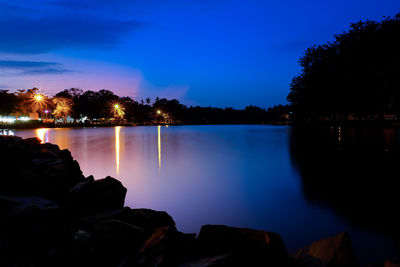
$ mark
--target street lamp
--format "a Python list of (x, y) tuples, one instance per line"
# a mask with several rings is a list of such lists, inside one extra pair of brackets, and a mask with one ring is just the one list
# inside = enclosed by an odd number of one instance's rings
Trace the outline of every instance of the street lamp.
[(161, 110), (157, 110), (157, 114), (161, 114)]
[(42, 106), (42, 105), (45, 100), (43, 95), (39, 93), (38, 93), (34, 95), (33, 98), (34, 103), (36, 104), (39, 109), (38, 111), (40, 112), (40, 110)]
[(113, 110), (114, 116), (116, 116), (120, 118), (120, 119), (124, 119), (123, 118), (125, 114), (124, 110), (126, 109), (121, 105), (122, 104), (116, 103), (114, 104), (113, 105)]
[(40, 94), (36, 94), (34, 97), (35, 101), (40, 102), (43, 100), (43, 96)]

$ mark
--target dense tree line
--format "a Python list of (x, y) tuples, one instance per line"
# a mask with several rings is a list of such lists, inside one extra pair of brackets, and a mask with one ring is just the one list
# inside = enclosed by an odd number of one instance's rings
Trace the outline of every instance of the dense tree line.
[[(9, 92), (5, 90), (0, 91), (0, 101), (1, 105), (0, 115), (28, 116), (36, 111), (43, 119), (44, 111), (49, 112), (50, 117), (63, 122), (67, 122), (68, 117), (70, 122), (79, 122), (84, 119), (88, 122), (121, 122), (145, 124), (163, 123), (174, 124), (189, 124), (248, 123), (255, 124), (259, 123), (288, 122), (289, 107), (280, 105), (267, 110), (256, 106), (251, 105), (242, 110), (230, 108), (223, 108), (191, 106), (189, 107), (182, 104), (176, 99), (169, 100), (165, 98), (157, 98), (152, 101), (149, 97), (144, 100), (136, 101), (129, 97), (121, 97), (108, 90), (90, 91), (92, 90), (85, 91), (76, 88), (66, 89), (56, 94), (52, 98), (39, 93), (37, 88), (26, 90), (20, 90), (14, 93)], [(40, 100), (36, 99), (39, 94)]]
[(293, 108), (294, 118), (299, 121), (333, 120), (353, 118), (354, 119), (381, 118), (386, 114), (400, 114), (400, 15), (389, 17), (379, 22), (367, 20), (352, 24), (347, 32), (336, 35), (334, 41), (321, 45), (308, 48), (299, 61), (302, 68), (301, 73), (292, 80), (288, 99)]

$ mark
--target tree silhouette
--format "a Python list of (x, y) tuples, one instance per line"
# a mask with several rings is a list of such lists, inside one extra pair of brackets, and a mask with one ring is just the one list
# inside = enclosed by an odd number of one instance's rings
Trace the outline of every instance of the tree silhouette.
[(0, 114), (8, 115), (14, 112), (15, 110), (16, 104), (18, 99), (16, 95), (8, 93), (8, 90), (0, 90)]
[(393, 18), (389, 17), (379, 22), (369, 20), (351, 24), (348, 31), (335, 36), (335, 40), (325, 44), (308, 48), (300, 59), (301, 73), (292, 80), (288, 99), (293, 108), (294, 118), (299, 121), (314, 121), (324, 119), (334, 120), (345, 119), (351, 114), (360, 119), (375, 115), (383, 116), (388, 113), (399, 113), (400, 109), (400, 49), (400, 40), (399, 36), (400, 28), (400, 14)]
[(176, 99), (169, 100), (165, 98), (155, 98), (155, 102), (151, 105), (151, 99), (146, 97), (146, 102), (142, 100), (138, 102), (129, 97), (120, 97), (114, 94), (112, 91), (103, 89), (98, 91), (84, 90), (76, 88), (65, 89), (59, 92), (49, 101), (48, 97), (42, 94), (39, 102), (35, 96), (39, 94), (39, 89), (33, 87), (32, 89), (20, 90), (14, 93), (10, 93), (6, 90), (0, 91), (0, 115), (28, 116), (35, 112), (44, 112), (46, 108), (50, 110), (55, 119), (62, 119), (66, 123), (68, 116), (72, 117), (75, 123), (85, 118), (85, 123), (106, 122), (149, 124), (165, 123), (170, 124), (224, 124), (247, 123), (283, 123), (288, 122), (289, 107), (280, 105), (274, 107), (267, 110), (256, 106), (247, 106), (244, 110), (240, 110), (232, 108), (220, 108), (192, 106), (188, 107), (182, 104)]

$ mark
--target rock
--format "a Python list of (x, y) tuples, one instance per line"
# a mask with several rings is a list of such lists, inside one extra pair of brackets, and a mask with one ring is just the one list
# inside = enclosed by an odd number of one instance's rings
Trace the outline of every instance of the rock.
[(14, 216), (17, 215), (21, 214), (25, 216), (28, 215), (33, 215), (37, 213), (47, 213), (58, 212), (59, 210), (59, 206), (53, 202), (39, 197), (33, 196), (26, 196), (24, 197), (17, 197), (11, 198), (15, 203), (16, 204), (13, 208), (12, 212)]
[(346, 232), (343, 232), (338, 235), (317, 241), (301, 249), (295, 253), (294, 257), (305, 266), (359, 266), (352, 245), (351, 240), (349, 236)]
[(129, 224), (119, 220), (113, 219), (109, 219), (95, 224), (93, 232), (93, 237), (100, 240), (105, 241), (110, 244), (115, 243), (114, 245), (119, 246), (123, 243), (128, 242), (130, 247), (135, 247), (139, 248), (145, 240), (144, 239), (144, 231), (140, 228)]
[(227, 257), (228, 258), (232, 255), (230, 254), (224, 254), (226, 255), (221, 255), (204, 258), (198, 259), (193, 261), (187, 262), (183, 264), (179, 265), (179, 267), (202, 267), (221, 266), (229, 266), (229, 261), (227, 261)]
[(93, 213), (123, 208), (125, 197), (127, 190), (119, 181), (107, 175), (106, 179), (94, 180), (92, 176), (69, 190), (69, 200), (72, 210), (82, 213), (86, 212)]
[(125, 222), (113, 219), (108, 219), (95, 224), (92, 234), (96, 252), (95, 259), (98, 263), (97, 266), (115, 266), (122, 263), (121, 262), (125, 259), (133, 254), (134, 255), (142, 245), (145, 240), (144, 231), (138, 227), (125, 223)]
[(51, 201), (35, 196), (27, 196), (23, 197), (15, 197), (6, 199), (2, 197), (2, 206), (7, 208), (2, 210), (2, 220), (0, 232), (0, 236), (7, 240), (8, 258), (7, 262), (13, 262), (12, 266), (18, 261), (22, 265), (29, 265), (34, 263), (38, 266), (46, 264), (50, 252), (52, 251), (56, 254), (63, 250), (63, 247), (70, 242), (72, 236), (68, 224), (68, 220), (65, 215), (57, 204)]
[(164, 226), (156, 229), (148, 239), (145, 242), (137, 254), (131, 258), (123, 265), (124, 267), (143, 266), (177, 266), (187, 261), (194, 259), (194, 252), (196, 252), (196, 243), (195, 234), (185, 234), (178, 232), (174, 226)]
[(94, 182), (95, 181), (93, 176), (91, 175), (90, 175), (83, 181), (78, 183), (70, 189), (69, 188), (69, 193), (71, 196), (75, 196), (81, 194), (83, 194), (85, 190), (90, 190), (89, 188)]
[(54, 201), (60, 204), (65, 200), (68, 189), (77, 183), (83, 181), (84, 178), (77, 162), (75, 162), (68, 151), (60, 150), (58, 146), (50, 144), (40, 144), (37, 138), (23, 139), (16, 137), (0, 136), (0, 167), (3, 171), (0, 181), (0, 194), (10, 196), (15, 196), (34, 195)]
[(275, 233), (244, 228), (229, 227), (224, 225), (206, 225), (201, 228), (198, 238), (201, 244), (201, 253), (205, 256), (229, 254), (231, 253), (232, 255), (230, 264), (240, 264), (244, 266), (259, 266), (268, 265), (283, 266), (287, 265), (288, 257), (286, 248), (280, 236)]
[[(128, 207), (124, 207), (119, 209), (111, 210), (95, 214), (91, 214), (82, 219), (93, 223), (108, 219), (116, 219), (141, 228), (145, 231), (146, 236), (148, 237), (158, 228), (164, 226), (175, 226), (175, 222), (169, 214), (163, 211), (157, 211), (149, 209), (132, 209)], [(85, 185), (76, 185), (80, 187)]]
[(175, 226), (175, 222), (169, 214), (163, 211), (157, 211), (149, 209), (133, 209), (125, 208), (125, 212), (120, 214), (116, 216), (116, 218), (126, 222), (133, 225), (140, 227), (145, 230), (147, 235), (151, 235), (157, 228), (165, 226)]
[(398, 259), (394, 259), (396, 260), (386, 260), (384, 263), (384, 267), (400, 267), (400, 260)]
[(90, 239), (91, 237), (89, 233), (85, 231), (81, 230), (79, 230), (75, 232), (73, 236), (75, 241), (79, 243), (87, 243)]
[(174, 233), (177, 230), (173, 227), (164, 226), (156, 229), (152, 235), (147, 239), (142, 247), (134, 258), (124, 266), (160, 266), (165, 256), (167, 249), (168, 240), (170, 235)]

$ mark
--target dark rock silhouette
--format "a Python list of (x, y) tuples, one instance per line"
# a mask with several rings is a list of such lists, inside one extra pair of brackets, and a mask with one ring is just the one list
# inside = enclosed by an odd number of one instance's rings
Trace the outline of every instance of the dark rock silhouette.
[(358, 266), (357, 261), (351, 242), (349, 235), (345, 231), (335, 236), (320, 240), (313, 243), (303, 248), (296, 252), (295, 257), (297, 259), (303, 264), (307, 266)]
[(69, 190), (68, 198), (69, 198), (71, 207), (77, 210), (85, 212), (95, 212), (111, 210), (123, 208), (127, 189), (117, 180), (109, 176), (103, 179), (94, 180), (93, 176), (89, 176), (85, 181), (79, 183)]
[(326, 260), (321, 255), (336, 254), (327, 260), (331, 266), (342, 266), (343, 259), (353, 259), (353, 251), (347, 244), (349, 238), (345, 235), (341, 235), (343, 242), (334, 237), (332, 242), (320, 241), (306, 248), (295, 258), (288, 256), (282, 237), (275, 233), (244, 228), (238, 228), (221, 225), (204, 225), (197, 238), (195, 234), (186, 234), (178, 231), (172, 218), (165, 212), (146, 209), (133, 209), (123, 206), (126, 190), (121, 183), (112, 177), (96, 180), (91, 176), (84, 178), (78, 164), (67, 150), (60, 150), (56, 145), (40, 144), (38, 140), (0, 136), (0, 167), (3, 171), (0, 180), (0, 266), (118, 266), (122, 267), (139, 266), (304, 266), (304, 257), (308, 255)]
[(243, 266), (263, 266), (283, 264), (283, 259), (288, 259), (287, 255), (287, 251), (282, 239), (279, 235), (271, 232), (253, 230), (253, 229), (231, 227), (223, 225), (206, 225), (201, 228), (198, 238), (202, 247), (202, 251), (209, 255), (222, 255), (231, 254), (225, 260), (231, 264), (229, 265), (239, 264)]

